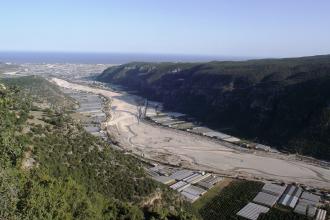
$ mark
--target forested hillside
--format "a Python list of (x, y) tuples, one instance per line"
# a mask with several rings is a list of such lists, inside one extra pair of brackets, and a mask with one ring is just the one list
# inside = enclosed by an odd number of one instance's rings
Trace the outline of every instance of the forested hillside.
[(191, 114), (208, 125), (232, 134), (277, 147), (283, 150), (312, 156), (330, 161), (330, 55), (321, 56), (285, 59), (257, 60), (234, 62), (184, 63), (131, 63), (109, 68), (97, 78), (101, 81), (116, 83), (138, 91), (143, 96), (163, 102), (166, 108)]
[[(114, 150), (104, 141), (85, 132), (83, 128), (73, 120), (67, 112), (71, 105), (71, 100), (66, 98), (60, 91), (43, 79), (32, 77), (9, 79), (0, 81), (0, 219), (126, 219), (196, 219), (187, 211), (191, 207), (186, 203), (174, 192), (148, 178), (145, 174), (141, 162), (133, 157)], [(55, 106), (61, 104), (62, 108)]]

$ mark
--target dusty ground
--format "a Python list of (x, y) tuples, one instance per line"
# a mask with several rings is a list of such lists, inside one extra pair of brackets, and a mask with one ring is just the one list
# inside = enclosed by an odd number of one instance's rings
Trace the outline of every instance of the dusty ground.
[(124, 147), (147, 158), (198, 169), (205, 169), (227, 174), (236, 174), (247, 177), (256, 177), (279, 180), (287, 182), (297, 182), (312, 186), (330, 189), (330, 170), (295, 160), (291, 156), (274, 154), (241, 152), (225, 146), (225, 145), (200, 136), (158, 126), (156, 126), (143, 122), (138, 123), (136, 117), (137, 109), (135, 105), (136, 97), (131, 95), (123, 94), (101, 89), (98, 89), (87, 86), (70, 83), (61, 79), (53, 78), (52, 81), (58, 85), (67, 88), (95, 93), (108, 97), (112, 99), (111, 112), (112, 117), (107, 123), (108, 130), (117, 140)]

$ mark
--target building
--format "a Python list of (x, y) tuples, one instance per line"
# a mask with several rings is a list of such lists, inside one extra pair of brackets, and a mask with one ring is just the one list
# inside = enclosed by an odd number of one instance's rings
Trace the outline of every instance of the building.
[(263, 213), (267, 213), (269, 210), (269, 208), (259, 205), (250, 202), (237, 213), (237, 215), (243, 217), (247, 219), (253, 220), (257, 220), (260, 214)]
[(170, 185), (174, 183), (175, 183), (175, 179), (165, 176), (153, 176), (152, 178), (157, 181), (164, 184), (169, 185)]
[(187, 187), (191, 185), (187, 183), (182, 181), (180, 181), (170, 186), (171, 189), (176, 190), (180, 192), (181, 191)]
[(181, 192), (181, 194), (185, 197), (187, 201), (191, 202), (195, 202), (198, 198), (207, 192), (207, 191), (203, 189), (196, 186), (190, 185), (189, 186), (184, 188)]
[(172, 178), (178, 180), (182, 180), (194, 174), (194, 172), (189, 170), (180, 170), (176, 172), (169, 176)]
[(206, 177), (202, 180), (198, 182), (197, 181), (197, 185), (198, 185), (206, 189), (210, 189), (211, 188), (217, 183), (223, 180), (223, 178), (222, 177), (218, 177), (209, 175), (209, 176)]
[(281, 185), (274, 184), (270, 183), (267, 183), (263, 186), (262, 191), (263, 192), (276, 196), (281, 196), (287, 187), (286, 185), (281, 186)]
[(273, 207), (276, 203), (279, 197), (277, 196), (272, 195), (267, 193), (261, 192), (259, 192), (255, 198), (254, 197), (253, 202), (270, 207)]
[(303, 192), (294, 210), (294, 212), (298, 214), (305, 215), (312, 218), (313, 217), (315, 216), (321, 197), (308, 192)]
[(304, 200), (302, 200), (300, 199), (294, 210), (294, 212), (298, 214), (305, 215), (312, 218), (315, 216), (317, 208), (313, 205), (308, 203)]
[(318, 209), (318, 210), (315, 220), (326, 220), (327, 211), (322, 209)]
[(281, 205), (288, 206), (292, 208), (294, 208), (295, 207), (302, 192), (302, 189), (299, 187), (293, 186), (295, 185), (292, 185), (288, 186), (281, 198), (279, 202)]
[(286, 186), (282, 186), (274, 184), (268, 183), (266, 183), (263, 187), (262, 189), (253, 200), (253, 202), (270, 207), (274, 206), (285, 190), (286, 188)]

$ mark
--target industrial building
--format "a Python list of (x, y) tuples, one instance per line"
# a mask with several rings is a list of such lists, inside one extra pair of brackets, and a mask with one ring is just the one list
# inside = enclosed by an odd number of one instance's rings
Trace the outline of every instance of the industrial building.
[(318, 196), (308, 192), (303, 192), (294, 210), (294, 212), (300, 214), (305, 215), (309, 217), (314, 217), (321, 198)]
[(190, 185), (189, 186), (184, 188), (181, 193), (188, 201), (192, 202), (196, 201), (199, 197), (206, 193), (207, 191), (196, 186)]
[(292, 208), (294, 208), (295, 207), (302, 192), (302, 189), (299, 187), (293, 185), (289, 185), (291, 186), (288, 186), (281, 198), (279, 202), (281, 205), (288, 206)]
[(202, 180), (198, 182), (197, 181), (197, 185), (198, 185), (204, 188), (208, 189), (212, 188), (215, 184), (223, 180), (223, 178), (221, 177), (211, 176), (211, 175)]
[(306, 202), (304, 201), (306, 200), (299, 200), (299, 201), (294, 210), (294, 212), (298, 214), (305, 215), (312, 218), (313, 217), (315, 216), (317, 208), (313, 205)]
[(317, 195), (307, 192), (303, 192), (300, 198), (307, 201), (311, 204), (311, 203), (315, 205), (316, 206), (318, 206), (321, 199), (321, 197)]
[(210, 176), (212, 174), (207, 174), (203, 175), (199, 173), (197, 173), (192, 176), (190, 176), (184, 179), (184, 181), (188, 182), (189, 183), (194, 184)]
[(183, 191), (189, 193), (193, 195), (200, 196), (206, 193), (207, 191), (199, 187), (192, 185), (190, 185), (190, 186), (184, 189)]
[(192, 202), (196, 201), (199, 197), (206, 193), (208, 189), (212, 188), (215, 184), (224, 179), (221, 177), (214, 176), (209, 173), (207, 173), (200, 171), (193, 171), (185, 169), (180, 170), (176, 168), (173, 168), (166, 166), (155, 164), (154, 163), (154, 167), (146, 168), (147, 173), (155, 180), (164, 184), (169, 185), (170, 188), (177, 191), (181, 193), (182, 195), (187, 201)]
[(315, 220), (326, 220), (327, 211), (322, 209), (318, 209), (318, 210)]
[(259, 192), (255, 198), (254, 197), (253, 202), (270, 207), (273, 207), (276, 203), (279, 197), (277, 196), (272, 195), (267, 193), (261, 192)]
[(179, 190), (177, 191), (181, 190), (181, 192), (184, 188), (189, 186), (190, 184), (187, 183), (183, 181), (180, 181), (170, 186), (170, 188), (174, 190)]
[(196, 201), (199, 197), (200, 196), (193, 195), (184, 191), (181, 192), (181, 193), (186, 199), (188, 201), (192, 203)]
[(262, 191), (263, 192), (276, 196), (281, 196), (285, 190), (287, 186), (285, 185), (282, 186), (280, 185), (269, 183), (267, 183), (263, 186)]
[(243, 217), (247, 219), (253, 220), (257, 220), (260, 214), (263, 213), (267, 213), (269, 210), (269, 208), (253, 203), (250, 202), (237, 213), (237, 215)]
[(253, 200), (253, 202), (270, 207), (274, 206), (285, 190), (286, 188), (286, 186), (282, 186), (274, 184), (268, 183), (266, 183), (263, 187), (262, 189)]
[(182, 180), (194, 174), (194, 172), (189, 170), (187, 170), (183, 169), (185, 170), (180, 170), (172, 174), (170, 177), (177, 180)]

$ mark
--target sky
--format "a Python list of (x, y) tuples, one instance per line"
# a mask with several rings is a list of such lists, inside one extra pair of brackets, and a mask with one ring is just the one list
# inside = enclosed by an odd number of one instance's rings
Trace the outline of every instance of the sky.
[(176, 54), (259, 57), (284, 57), (303, 56), (321, 54), (330, 54), (330, 0), (324, 0), (27, 0), (0, 0), (0, 51), (90, 52), (105, 53), (143, 53)]

